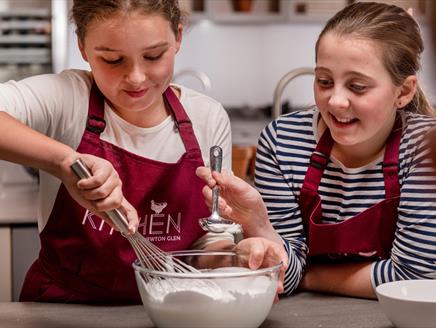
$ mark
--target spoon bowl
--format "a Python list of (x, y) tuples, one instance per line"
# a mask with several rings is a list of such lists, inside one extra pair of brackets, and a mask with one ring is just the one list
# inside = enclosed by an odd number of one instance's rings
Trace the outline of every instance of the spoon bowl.
[[(219, 213), (218, 203), (219, 197), (219, 187), (217, 184), (212, 190), (212, 211), (209, 217), (199, 219), (199, 223), (203, 230), (216, 233), (221, 233), (227, 230), (230, 226), (234, 226), (236, 224), (229, 220), (222, 218)], [(221, 172), (222, 164), (222, 151), (221, 147), (217, 146), (210, 147), (210, 162), (211, 172)]]

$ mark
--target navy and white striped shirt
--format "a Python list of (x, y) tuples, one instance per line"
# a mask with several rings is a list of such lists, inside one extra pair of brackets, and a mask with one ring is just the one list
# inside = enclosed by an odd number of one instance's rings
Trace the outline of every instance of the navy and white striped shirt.
[[(399, 176), (401, 192), (398, 214), (397, 228), (390, 258), (373, 262), (371, 278), (374, 286), (390, 281), (406, 279), (436, 279), (436, 175), (432, 168), (426, 134), (429, 129), (436, 126), (436, 119), (412, 113), (402, 112), (403, 126), (399, 158)], [(255, 185), (261, 194), (268, 209), (270, 221), (282, 238), (289, 257), (289, 266), (285, 275), (285, 294), (290, 294), (298, 285), (303, 274), (308, 250), (298, 200), (311, 155), (319, 139), (317, 133), (317, 121), (319, 113), (316, 109), (291, 113), (280, 117), (265, 128), (260, 135), (256, 160)], [(335, 159), (331, 157), (323, 175), (318, 192), (321, 198), (324, 222), (341, 222), (361, 212), (384, 199), (385, 193), (382, 166), (383, 154), (378, 159), (362, 167), (356, 168), (348, 168)]]

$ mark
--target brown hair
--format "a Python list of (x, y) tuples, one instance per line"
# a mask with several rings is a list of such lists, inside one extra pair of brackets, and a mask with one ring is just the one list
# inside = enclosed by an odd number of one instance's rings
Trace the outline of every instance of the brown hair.
[[(381, 3), (369, 2), (360, 2), (349, 5), (340, 11), (328, 21), (318, 38), (315, 49), (317, 53), (320, 40), (326, 33), (331, 32), (341, 35), (351, 35), (361, 38), (371, 40), (377, 43), (382, 51), (382, 59), (386, 68), (389, 73), (394, 84), (398, 86), (402, 84), (407, 77), (411, 75), (416, 75), (420, 68), (420, 56), (424, 49), (423, 40), (421, 36), (420, 29), (416, 21), (403, 9), (394, 5), (389, 5)], [(413, 99), (404, 109), (431, 116), (436, 116), (436, 113), (430, 104), (418, 83), (416, 93)]]
[(432, 32), (433, 40), (433, 45), (436, 49), (436, 5), (433, 1), (430, 6), (430, 15)]
[(166, 20), (170, 22), (172, 29), (176, 36), (178, 35), (178, 28), (179, 24), (183, 23), (185, 17), (185, 13), (181, 11), (177, 0), (74, 0), (71, 12), (71, 19), (76, 25), (76, 33), (80, 41), (83, 42), (88, 28), (91, 22), (98, 20), (102, 21), (113, 15), (125, 15), (135, 11), (139, 11), (146, 15), (153, 14), (158, 14), (163, 16)]

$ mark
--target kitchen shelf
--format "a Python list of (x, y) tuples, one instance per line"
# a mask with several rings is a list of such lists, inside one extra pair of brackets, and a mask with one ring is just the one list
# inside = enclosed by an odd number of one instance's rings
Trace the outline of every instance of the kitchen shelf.
[(278, 23), (286, 21), (286, 15), (288, 4), (289, 0), (253, 0), (250, 9), (246, 11), (237, 11), (234, 9), (232, 0), (181, 0), (182, 7), (189, 12), (190, 18), (190, 22), (193, 23), (204, 20), (208, 20), (220, 24), (229, 24), (233, 25), (238, 24), (259, 24)]
[(0, 30), (39, 30), (46, 31), (50, 30), (50, 21), (45, 20), (29, 19), (27, 20), (14, 20), (0, 21)]
[[(189, 14), (189, 22), (194, 23), (206, 20), (216, 23), (233, 25), (240, 24), (263, 24), (286, 23), (300, 23), (325, 22), (337, 12), (347, 5), (360, 0), (252, 0), (252, 8), (248, 11), (235, 11), (232, 5), (232, 0), (180, 0), (181, 5)], [(383, 2), (400, 6), (406, 9), (413, 8), (414, 12), (414, 17), (420, 22), (427, 22), (430, 14), (430, 1), (418, 0), (377, 0)]]
[(6, 48), (1, 50), (0, 55), (0, 64), (48, 64), (51, 62), (50, 57), (51, 59), (50, 49), (46, 48)]
[[(0, 11), (0, 65), (32, 65), (36, 66), (47, 65), (51, 65), (52, 59), (51, 47), (52, 45), (52, 17), (51, 13), (50, 0), (38, 0), (38, 2), (30, 1), (16, 1), (8, 3), (8, 9)], [(43, 4), (47, 5), (44, 7), (36, 7)]]
[(50, 18), (51, 16), (50, 10), (46, 8), (9, 8), (8, 10), (4, 11), (0, 11), (0, 18), (6, 17), (8, 18), (13, 17), (17, 17), (30, 18), (28, 17), (37, 18)]
[(0, 44), (4, 45), (5, 44), (19, 44), (23, 45), (34, 44), (50, 44), (51, 40), (50, 35), (32, 35), (28, 34), (30, 35), (0, 35)]
[[(288, 20), (291, 22), (325, 22), (337, 12), (349, 4), (356, 2), (363, 1), (365, 0), (325, 0), (321, 1), (317, 0), (289, 0)], [(422, 0), (376, 0), (378, 2), (397, 5), (405, 9), (412, 8), (414, 17), (416, 19), (420, 22), (427, 22), (430, 14), (430, 1)]]

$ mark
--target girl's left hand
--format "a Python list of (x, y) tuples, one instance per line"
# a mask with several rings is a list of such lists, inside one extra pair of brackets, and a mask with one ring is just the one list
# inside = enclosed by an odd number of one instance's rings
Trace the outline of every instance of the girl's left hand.
[[(285, 271), (288, 265), (288, 256), (283, 245), (260, 237), (253, 237), (251, 238), (243, 239), (236, 245), (235, 250), (238, 253), (243, 254), (247, 254), (248, 267), (254, 270), (260, 268), (272, 266), (282, 261), (282, 264), (279, 274), (279, 278), (277, 292), (278, 294), (282, 293), (284, 289), (283, 284)], [(278, 295), (276, 295), (275, 302), (278, 302)]]

